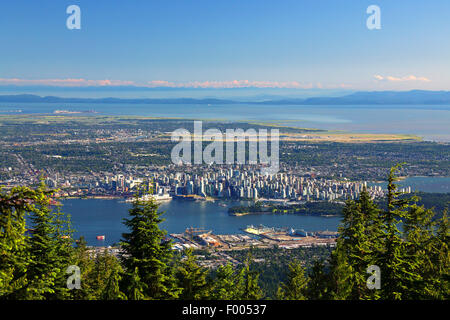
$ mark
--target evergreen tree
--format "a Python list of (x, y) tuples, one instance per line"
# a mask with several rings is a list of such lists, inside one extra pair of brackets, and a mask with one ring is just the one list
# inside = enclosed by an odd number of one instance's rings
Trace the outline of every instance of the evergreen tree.
[(60, 270), (55, 280), (55, 294), (50, 298), (60, 300), (70, 299), (71, 295), (67, 286), (67, 276), (66, 271), (69, 266), (74, 265), (74, 261), (73, 232), (74, 232), (71, 225), (71, 216), (64, 214), (61, 210), (61, 205), (57, 205), (56, 211), (54, 214), (55, 238), (56, 246), (56, 256), (57, 258), (55, 266), (59, 266), (58, 269)]
[(127, 298), (124, 293), (121, 292), (119, 286), (119, 282), (120, 282), (122, 278), (120, 274), (122, 270), (119, 265), (110, 271), (109, 276), (100, 295), (100, 299), (105, 300), (126, 300)]
[(383, 224), (385, 236), (384, 245), (385, 249), (378, 260), (378, 265), (381, 270), (381, 278), (382, 284), (381, 289), (383, 298), (391, 300), (394, 299), (402, 299), (405, 292), (410, 291), (409, 284), (420, 280), (420, 276), (416, 273), (409, 271), (418, 268), (417, 261), (408, 260), (407, 246), (398, 227), (400, 220), (406, 218), (410, 207), (410, 203), (418, 201), (416, 197), (401, 197), (402, 193), (397, 191), (398, 187), (395, 183), (398, 179), (396, 175), (402, 164), (398, 164), (391, 169), (389, 174), (388, 181), (387, 209), (384, 213), (383, 218)]
[(240, 270), (237, 275), (237, 279), (236, 283), (238, 290), (238, 299), (245, 300), (257, 300), (263, 298), (263, 293), (258, 283), (259, 274), (253, 270), (251, 270), (250, 265), (252, 261), (252, 256), (250, 250), (243, 266)]
[(325, 266), (323, 262), (316, 259), (313, 264), (312, 268), (309, 274), (309, 280), (307, 290), (307, 296), (308, 300), (327, 300), (331, 299), (330, 288), (330, 279), (329, 275), (325, 272)]
[[(35, 190), (25, 187), (14, 188), (7, 194), (1, 193), (0, 207), (1, 211), (0, 220), (0, 245), (2, 261), (0, 269), (0, 282), (7, 279), (1, 289), (2, 297), (16, 299), (67, 299), (68, 294), (64, 279), (64, 272), (70, 263), (71, 249), (71, 240), (70, 219), (65, 219), (64, 214), (59, 210), (55, 213), (51, 207), (51, 196), (54, 191), (46, 188), (42, 180), (40, 184)], [(28, 230), (30, 234), (26, 235), (25, 216), (29, 216), (28, 222), (33, 229)]]
[(238, 275), (236, 275), (232, 265), (228, 263), (227, 265), (221, 266), (217, 269), (216, 274), (210, 281), (210, 285), (209, 298), (215, 300), (235, 300), (239, 298), (239, 288), (237, 287), (238, 279)]
[(51, 196), (54, 191), (47, 189), (43, 181), (40, 184), (36, 189), (32, 207), (30, 211), (30, 220), (33, 227), (30, 237), (27, 238), (30, 260), (27, 272), (28, 283), (27, 288), (27, 299), (53, 299), (62, 298), (66, 296), (65, 284), (62, 280), (65, 275), (66, 268), (70, 265), (68, 250), (70, 250), (70, 238), (62, 238), (64, 228), (61, 224), (61, 213), (55, 213), (51, 207)]
[(432, 297), (433, 288), (440, 280), (433, 272), (433, 267), (431, 259), (433, 252), (433, 234), (434, 224), (432, 220), (434, 215), (433, 210), (428, 210), (421, 206), (415, 204), (409, 207), (409, 211), (403, 222), (404, 237), (403, 236), (406, 253), (406, 257), (409, 267), (408, 272), (412, 275), (406, 279), (409, 283), (405, 282), (405, 286), (410, 290), (405, 290), (402, 295), (402, 299), (420, 299)]
[(294, 261), (289, 264), (288, 268), (289, 268), (288, 278), (286, 282), (281, 284), (278, 290), (277, 298), (281, 300), (306, 300), (306, 290), (308, 282), (308, 278), (306, 277), (304, 269), (299, 261)]
[[(125, 279), (130, 279), (132, 274), (137, 266), (140, 280), (145, 284), (144, 293), (145, 296), (151, 299), (170, 299), (177, 298), (181, 290), (176, 285), (176, 279), (174, 275), (174, 271), (170, 264), (172, 256), (171, 242), (165, 238), (166, 232), (159, 229), (159, 225), (163, 220), (159, 211), (158, 213), (158, 206), (152, 197), (148, 197), (148, 200), (140, 198), (140, 192), (137, 192), (134, 200), (132, 209), (129, 210), (130, 219), (125, 219), (125, 224), (131, 231), (123, 234), (122, 248), (124, 253), (122, 257), (125, 269), (128, 275)], [(149, 194), (145, 191), (142, 195)], [(123, 285), (128, 288), (128, 283)]]
[(115, 256), (111, 254), (105, 249), (103, 252), (97, 253), (94, 259), (94, 266), (87, 275), (85, 280), (89, 283), (93, 299), (107, 299), (124, 298), (118, 287), (119, 281), (121, 280), (123, 271), (119, 261)]
[[(322, 290), (328, 290), (329, 288), (330, 299), (337, 300), (345, 300), (350, 298), (354, 289), (355, 284), (353, 267), (349, 263), (347, 257), (346, 249), (342, 248), (344, 246), (342, 238), (338, 238), (335, 250), (331, 254), (330, 259), (330, 263), (331, 269), (329, 277), (329, 287), (324, 286)], [(313, 296), (320, 296), (326, 292), (320, 294), (311, 292)]]
[(73, 252), (72, 257), (73, 264), (80, 268), (81, 285), (81, 289), (73, 289), (69, 291), (70, 299), (77, 300), (93, 300), (97, 298), (96, 287), (97, 289), (97, 279), (93, 276), (95, 268), (95, 260), (93, 256), (92, 257), (87, 248), (87, 244), (84, 237), (82, 235), (76, 242), (76, 246)]
[[(435, 222), (433, 210), (415, 204), (419, 199), (415, 196), (406, 196), (397, 191), (396, 174), (401, 165), (397, 165), (391, 169), (388, 180), (387, 210), (380, 212), (364, 189), (357, 201), (348, 201), (343, 211), (343, 222), (339, 229), (340, 233), (335, 249), (332, 253), (330, 260), (329, 286), (331, 299), (440, 299), (448, 295), (448, 267), (449, 263), (448, 242), (448, 224), (445, 213), (441, 221)], [(316, 271), (312, 273), (309, 288), (311, 298), (323, 298), (327, 288), (316, 289), (326, 277), (324, 269), (317, 266)], [(368, 276), (365, 272), (366, 268), (371, 265), (375, 265), (381, 268), (381, 290), (368, 290), (366, 280)]]
[(366, 271), (369, 266), (376, 264), (378, 258), (383, 249), (383, 233), (381, 216), (381, 212), (370, 198), (366, 188), (361, 193), (359, 199), (355, 201), (349, 200), (343, 210), (343, 220), (339, 229), (340, 235), (330, 261), (331, 269), (331, 278), (332, 294), (334, 299), (376, 299), (380, 297), (377, 292), (366, 287), (367, 275)]
[(139, 272), (137, 267), (136, 266), (133, 273), (128, 276), (130, 277), (127, 282), (126, 280), (127, 286), (125, 290), (128, 300), (145, 300), (146, 298), (144, 294), (145, 289), (145, 285), (141, 280), (139, 276)]
[(447, 213), (447, 209), (444, 210), (442, 218), (438, 220), (435, 227), (436, 229), (436, 234), (431, 241), (431, 245), (432, 247), (428, 262), (428, 268), (425, 276), (425, 280), (432, 284), (431, 288), (427, 288), (426, 294), (426, 298), (445, 300), (450, 299), (450, 254), (448, 249), (450, 241), (449, 227)]
[(35, 192), (27, 187), (14, 187), (8, 193), (4, 193), (0, 188), (0, 299), (21, 299), (25, 298), (24, 291), (27, 284), (27, 279), (26, 274), (29, 261), (29, 257), (25, 235), (26, 227), (25, 216), (32, 208), (31, 202), (35, 199)]
[(178, 299), (190, 300), (199, 299), (205, 298), (207, 294), (207, 279), (208, 271), (202, 267), (197, 264), (195, 257), (193, 254), (193, 250), (190, 248), (184, 251), (185, 258), (181, 260), (180, 265), (178, 268), (176, 275), (178, 282), (178, 286), (183, 289)]

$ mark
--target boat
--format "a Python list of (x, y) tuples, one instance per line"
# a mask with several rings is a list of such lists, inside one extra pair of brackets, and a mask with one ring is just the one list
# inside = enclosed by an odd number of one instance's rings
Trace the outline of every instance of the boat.
[[(162, 195), (157, 194), (155, 195), (147, 194), (139, 198), (139, 201), (148, 201), (152, 199), (157, 202), (163, 202), (170, 201), (174, 198), (168, 194), (160, 194)], [(125, 201), (127, 203), (136, 201), (135, 200), (135, 198), (127, 198)]]
[(258, 227), (256, 227), (252, 225), (248, 225), (245, 229), (243, 229), (244, 232), (256, 235), (263, 235), (263, 234), (275, 232), (275, 229), (272, 227), (268, 227), (261, 225)]
[(99, 235), (95, 238), (98, 240), (105, 240), (105, 236), (103, 235)]

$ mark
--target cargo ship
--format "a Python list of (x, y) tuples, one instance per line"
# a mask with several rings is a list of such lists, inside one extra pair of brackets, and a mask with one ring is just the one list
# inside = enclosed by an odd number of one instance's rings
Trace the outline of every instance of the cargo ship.
[(256, 227), (252, 225), (248, 225), (243, 231), (247, 233), (256, 235), (260, 235), (268, 233), (272, 233), (276, 231), (275, 230), (272, 226), (271, 228), (261, 225), (257, 227)]
[[(152, 199), (157, 202), (162, 202), (171, 201), (173, 197), (168, 194), (164, 194), (160, 195), (161, 194), (152, 195), (148, 194), (139, 198), (140, 201), (148, 201), (151, 199)], [(134, 202), (135, 200), (135, 198), (129, 198), (124, 201), (126, 202)]]

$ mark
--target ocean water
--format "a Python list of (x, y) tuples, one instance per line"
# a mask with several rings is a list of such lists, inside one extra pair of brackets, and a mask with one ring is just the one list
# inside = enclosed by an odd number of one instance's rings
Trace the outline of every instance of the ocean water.
[[(396, 182), (396, 183), (400, 188), (407, 187), (411, 187), (413, 193), (415, 191), (420, 191), (434, 193), (450, 193), (450, 177), (427, 177), (417, 176), (415, 177), (409, 177), (403, 180)], [(374, 186), (372, 185), (380, 186), (385, 190), (387, 186), (387, 182), (383, 182), (381, 183), (370, 183), (369, 185)]]
[(63, 109), (78, 111), (95, 110), (100, 115), (130, 115), (192, 119), (235, 121), (261, 121), (306, 128), (314, 128), (364, 133), (378, 133), (409, 134), (421, 136), (426, 140), (450, 142), (450, 105), (439, 106), (415, 105), (377, 105), (331, 106), (323, 105), (311, 106), (237, 104), (215, 105), (147, 104), (92, 104), (16, 103), (0, 103), (0, 114), (17, 114), (10, 111), (19, 110), (23, 113), (52, 113), (56, 110)]
[[(217, 234), (230, 234), (243, 233), (242, 229), (251, 224), (256, 225), (264, 225), (270, 227), (289, 227), (311, 231), (317, 231), (324, 230), (337, 231), (341, 217), (331, 217), (309, 216), (290, 214), (277, 214), (249, 215), (238, 217), (228, 215), (228, 207), (249, 204), (245, 201), (231, 201), (225, 202), (227, 206), (220, 206), (218, 202), (174, 200), (160, 204), (160, 211), (164, 212), (163, 217), (165, 221), (159, 226), (169, 233), (182, 233), (187, 228), (192, 227), (210, 230)], [(71, 221), (76, 232), (75, 237), (84, 236), (89, 245), (100, 246), (111, 245), (120, 241), (123, 232), (127, 232), (127, 229), (123, 223), (123, 219), (128, 217), (128, 211), (132, 205), (121, 200), (79, 199), (68, 199), (63, 201), (62, 211), (71, 215)], [(410, 177), (398, 183), (402, 186), (409, 186), (418, 191), (443, 193), (450, 192), (450, 177)], [(96, 235), (105, 235), (105, 240), (96, 240)], [(381, 186), (385, 187), (385, 182)]]
[[(238, 217), (228, 215), (228, 207), (223, 207), (216, 202), (174, 200), (161, 204), (160, 211), (164, 212), (163, 217), (165, 221), (159, 226), (169, 233), (182, 233), (189, 227), (211, 230), (216, 234), (230, 234), (243, 233), (242, 229), (251, 224), (256, 226), (261, 224), (271, 227), (285, 227), (302, 228), (308, 231), (331, 230), (336, 232), (340, 221), (340, 217), (324, 217), (295, 215), (291, 214), (275, 215), (270, 214), (260, 215), (250, 215)], [(84, 236), (89, 245), (98, 246), (105, 246), (120, 242), (123, 233), (128, 231), (122, 220), (128, 217), (128, 211), (132, 204), (118, 200), (80, 199), (68, 199), (63, 201), (62, 211), (71, 215), (72, 226), (76, 229), (75, 237)], [(245, 202), (227, 202), (227, 206), (243, 204)], [(105, 240), (97, 240), (96, 235), (105, 235)]]

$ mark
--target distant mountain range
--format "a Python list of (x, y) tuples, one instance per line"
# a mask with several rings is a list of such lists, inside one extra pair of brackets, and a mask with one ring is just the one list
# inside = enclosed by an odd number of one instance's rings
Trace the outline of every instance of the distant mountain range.
[(408, 105), (412, 104), (417, 105), (442, 105), (450, 104), (450, 91), (435, 91), (413, 90), (411, 91), (386, 91), (358, 92), (339, 97), (317, 97), (301, 99), (297, 98), (288, 98), (276, 100), (270, 100), (254, 102), (250, 102), (233, 100), (208, 98), (204, 99), (184, 98), (161, 99), (145, 98), (136, 99), (120, 98), (70, 98), (51, 96), (41, 96), (30, 94), (8, 95), (0, 95), (0, 102), (16, 102), (51, 103), (117, 103), (140, 104), (209, 104), (213, 105), (222, 104), (243, 104), (288, 105), (374, 105), (395, 104)]
[(239, 102), (217, 99), (204, 99), (184, 98), (162, 99), (140, 98), (142, 99), (113, 98), (112, 97), (106, 98), (71, 98), (51, 96), (41, 96), (30, 94), (20, 94), (18, 95), (0, 95), (0, 102), (17, 102), (40, 103), (118, 103), (141, 104), (222, 104), (237, 103)]
[(266, 104), (315, 105), (354, 105), (401, 104), (426, 104), (431, 105), (450, 104), (450, 91), (435, 91), (414, 90), (410, 91), (384, 91), (362, 92), (358, 92), (344, 96), (338, 97), (317, 97), (302, 99), (287, 99), (275, 101), (274, 100), (270, 101), (260, 102)]

